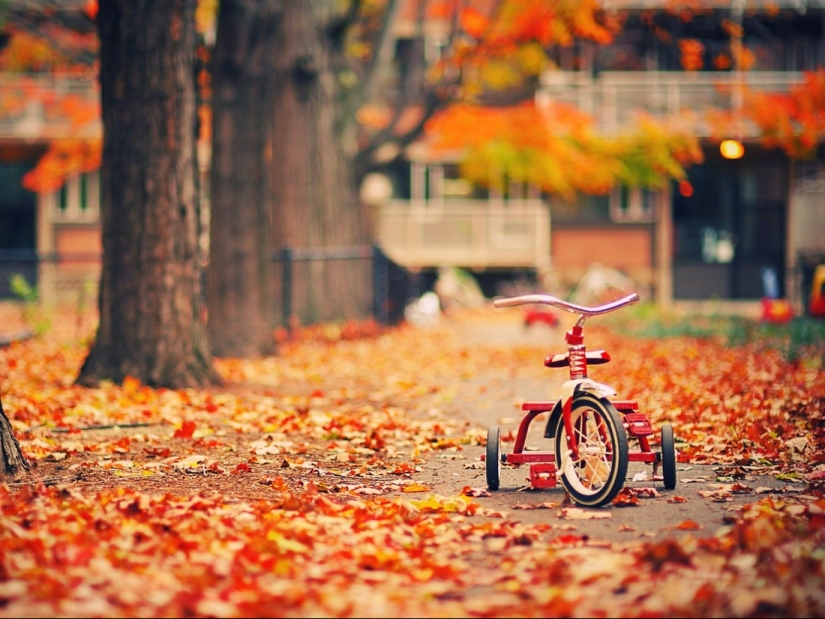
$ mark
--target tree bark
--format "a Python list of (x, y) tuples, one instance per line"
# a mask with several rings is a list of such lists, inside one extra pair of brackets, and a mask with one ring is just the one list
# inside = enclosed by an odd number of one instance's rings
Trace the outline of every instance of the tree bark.
[(213, 153), (211, 169), (211, 201), (210, 260), (207, 279), (208, 329), (213, 355), (249, 357), (271, 354), (274, 348), (275, 311), (273, 293), (273, 266), (270, 258), (272, 221), (267, 208), (265, 129), (270, 123), (271, 95), (265, 77), (271, 43), (280, 4), (279, 0), (221, 0), (213, 61)]
[(99, 299), (100, 320), (94, 343), (84, 362), (77, 383), (90, 386), (104, 379), (120, 382), (129, 375), (150, 386), (175, 388), (206, 385), (217, 380), (207, 339), (198, 250), (198, 194), (195, 159), (196, 93), (194, 78), (195, 58), (194, 0), (104, 0), (99, 7), (101, 104), (104, 130), (101, 181), (103, 259)]
[[(273, 68), (269, 82), (273, 90), (272, 129), (267, 136), (272, 158), (268, 168), (274, 225), (274, 248), (312, 248), (368, 245), (373, 240), (370, 214), (358, 199), (354, 166), (355, 142), (347, 130), (352, 126), (342, 117), (340, 82), (336, 70), (346, 65), (343, 43), (344, 30), (332, 27), (340, 15), (336, 14), (336, 3), (328, 0), (309, 0), (302, 2), (286, 2), (274, 37)], [(364, 317), (370, 315), (372, 294), (368, 260), (314, 261), (299, 264), (293, 280), (292, 299), (297, 317), (305, 323)]]
[(13, 476), (22, 470), (26, 471), (30, 470), (30, 465), (23, 455), (18, 441), (14, 435), (10, 421), (3, 408), (2, 401), (0, 398), (0, 467), (0, 474), (7, 476)]

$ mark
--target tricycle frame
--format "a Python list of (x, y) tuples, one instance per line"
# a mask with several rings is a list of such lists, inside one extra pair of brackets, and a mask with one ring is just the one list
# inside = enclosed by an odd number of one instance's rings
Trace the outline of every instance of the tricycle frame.
[[(529, 401), (521, 404), (525, 414), (518, 427), (512, 451), (506, 454), (501, 453), (500, 427), (489, 427), (486, 453), (481, 458), (486, 461), (487, 482), (490, 490), (498, 490), (500, 482), (501, 464), (530, 466), (530, 483), (533, 488), (553, 488), (561, 480), (574, 501), (587, 506), (603, 506), (610, 503), (624, 485), (629, 461), (652, 464), (654, 480), (660, 466), (663, 471), (662, 481), (668, 490), (676, 487), (676, 456), (671, 423), (662, 424), (659, 450), (653, 450), (650, 440), (654, 430), (647, 416), (640, 411), (636, 400), (616, 399), (616, 392), (611, 387), (591, 380), (587, 374), (588, 366), (610, 362), (609, 354), (602, 350), (587, 352), (584, 343), (583, 325), (589, 317), (614, 311), (639, 301), (639, 294), (633, 293), (613, 302), (595, 307), (576, 305), (548, 295), (534, 294), (494, 300), (495, 307), (540, 303), (580, 315), (578, 321), (565, 335), (567, 353), (549, 355), (545, 360), (546, 367), (569, 367), (570, 378), (562, 385), (562, 394), (557, 401)], [(555, 439), (555, 449), (551, 451), (525, 451), (528, 431), (532, 422), (545, 413), (549, 414), (544, 436)], [(630, 450), (627, 446), (628, 437), (638, 442), (638, 449)]]

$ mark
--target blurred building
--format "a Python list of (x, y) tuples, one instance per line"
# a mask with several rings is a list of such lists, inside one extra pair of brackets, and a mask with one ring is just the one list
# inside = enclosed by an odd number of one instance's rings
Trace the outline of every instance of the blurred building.
[[(705, 157), (704, 163), (688, 170), (688, 183), (672, 184), (662, 191), (617, 188), (608, 196), (580, 196), (574, 205), (527, 187), (513, 187), (508, 196), (493, 195), (460, 179), (455, 161), (433, 161), (424, 150), (408, 149), (409, 170), (396, 171), (393, 200), (382, 209), (380, 240), (400, 263), (424, 269), (442, 264), (472, 268), (479, 276), (499, 272), (506, 278), (517, 267), (547, 271), (562, 290), (572, 288), (594, 263), (623, 272), (661, 304), (692, 300), (754, 301), (764, 295), (762, 272), (772, 270), (780, 280), (780, 293), (803, 306), (813, 265), (825, 257), (825, 160), (822, 149), (813, 161), (793, 161), (777, 149), (762, 149), (755, 127), (741, 122), (730, 133), (745, 149), (741, 158), (725, 158), (720, 151), (720, 140), (701, 119), (707, 109), (734, 110), (741, 104), (741, 84), (753, 91), (783, 93), (804, 80), (804, 73), (825, 66), (825, 4), (822, 0), (695, 2), (690, 19), (684, 19), (667, 0), (605, 0), (604, 8), (621, 17), (624, 26), (613, 43), (605, 46), (583, 41), (555, 50), (556, 68), (544, 74), (535, 99), (540, 106), (548, 101), (570, 102), (592, 115), (601, 134), (614, 137), (630, 131), (639, 109), (663, 118), (692, 112)], [(754, 61), (747, 71), (721, 61), (737, 43), (722, 25), (725, 21), (741, 25), (741, 43)], [(435, 24), (422, 32), (432, 53), (436, 53), (444, 33)], [(686, 71), (682, 47), (687, 41), (699, 51)], [(411, 21), (399, 30), (419, 37)]]
[[(810, 262), (825, 258), (825, 160), (822, 148), (812, 161), (793, 161), (777, 149), (765, 150), (760, 145), (756, 128), (746, 123), (735, 123), (727, 137), (741, 142), (745, 152), (738, 158), (725, 158), (720, 149), (720, 141), (701, 119), (707, 109), (735, 110), (741, 103), (739, 84), (753, 91), (781, 93), (804, 80), (804, 73), (825, 66), (825, 3), (820, 1), (756, 2), (742, 0), (700, 3), (705, 12), (683, 21), (678, 14), (652, 8), (669, 6), (666, 2), (617, 0), (606, 5), (625, 14), (624, 28), (614, 44), (600, 47), (585, 43), (560, 51), (558, 60), (561, 70), (546, 74), (538, 97), (572, 102), (594, 115), (600, 131), (606, 135), (618, 135), (630, 127), (639, 108), (667, 118), (691, 111), (695, 116), (694, 132), (702, 141), (705, 164), (688, 169), (688, 184), (673, 184), (662, 192), (616, 190), (607, 198), (584, 199), (577, 209), (553, 208), (552, 257), (560, 269), (583, 268), (577, 248), (594, 246), (594, 233), (616, 239), (597, 258), (652, 285), (657, 301), (714, 299), (747, 300), (764, 296), (762, 270), (773, 270), (780, 279), (780, 293), (802, 303), (809, 286)], [(719, 25), (726, 19), (742, 26), (741, 45), (749, 52), (753, 65), (740, 71), (735, 64), (719, 63), (737, 42)], [(702, 52), (695, 67), (686, 72), (679, 42), (700, 43)], [(657, 27), (672, 36), (657, 36)]]
[[(764, 295), (762, 273), (768, 268), (778, 275), (779, 293), (802, 305), (814, 266), (825, 257), (825, 152), (806, 162), (792, 161), (780, 151), (761, 148), (755, 128), (743, 123), (730, 132), (745, 148), (741, 158), (725, 159), (709, 127), (699, 122), (694, 127), (702, 142), (706, 162), (688, 170), (688, 184), (673, 184), (661, 191), (616, 189), (608, 196), (581, 196), (574, 205), (527, 186), (513, 186), (504, 194), (491, 193), (460, 178), (458, 160), (434, 160), (420, 143), (406, 148), (404, 160), (381, 176), (368, 176), (361, 195), (376, 206), (378, 241), (394, 261), (411, 269), (434, 272), (440, 265), (470, 268), (482, 281), (507, 279), (533, 271), (543, 286), (548, 280), (568, 291), (596, 263), (622, 272), (663, 305), (692, 300), (754, 301)], [(690, 110), (699, 118), (705, 109), (736, 109), (738, 84), (766, 92), (784, 92), (804, 79), (804, 73), (825, 66), (825, 0), (801, 0), (704, 2), (688, 21), (669, 9), (670, 0), (604, 0), (605, 10), (621, 15), (624, 25), (614, 43), (603, 47), (584, 40), (554, 51), (557, 68), (544, 74), (535, 95), (538, 105), (548, 101), (569, 101), (593, 116), (601, 133), (610, 137), (631, 130), (638, 109), (664, 117)], [(21, 181), (54, 139), (75, 135), (77, 129), (44, 107), (40, 98), (9, 102), (10, 92), (24, 95), (29, 87), (94, 100), (99, 97), (95, 80), (68, 77), (0, 75), (0, 296), (8, 296), (8, 274), (21, 271), (47, 295), (97, 281), (100, 250), (98, 172), (71, 177), (58, 191), (35, 194), (22, 188)], [(409, 53), (416, 38), (428, 60), (436, 58), (444, 41), (445, 25), (434, 18), (419, 28), (415, 20), (417, 0), (405, 0), (397, 17), (397, 53)], [(733, 43), (721, 20), (742, 24), (741, 44), (753, 53), (754, 64), (745, 71), (715, 62)], [(685, 71), (680, 41), (698, 42), (703, 50), (696, 65)], [(64, 3), (81, 9), (85, 2)], [(86, 130), (100, 132), (99, 122)]]
[[(93, 303), (94, 289), (99, 278), (101, 247), (99, 214), (98, 171), (71, 177), (55, 191), (37, 193), (25, 188), (24, 179), (54, 142), (74, 138), (100, 138), (103, 129), (99, 118), (91, 118), (82, 123), (73, 120), (69, 110), (99, 105), (99, 90), (92, 71), (81, 68), (91, 66), (95, 58), (94, 47), (82, 45), (83, 37), (94, 36), (94, 25), (86, 13), (89, 4), (84, 0), (10, 0), (1, 4), (3, 20), (13, 15), (19, 32), (46, 31), (53, 39), (55, 47), (78, 64), (76, 71), (57, 76), (46, 71), (36, 73), (0, 72), (0, 299), (11, 296), (9, 281), (11, 275), (20, 273), (36, 288), (44, 300), (52, 301), (60, 291), (72, 302)], [(0, 34), (0, 47), (9, 43), (4, 32)], [(35, 51), (48, 58), (43, 49)]]

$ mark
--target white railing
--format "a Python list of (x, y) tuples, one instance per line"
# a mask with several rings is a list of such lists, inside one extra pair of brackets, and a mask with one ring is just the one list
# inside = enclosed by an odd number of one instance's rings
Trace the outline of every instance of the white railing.
[(441, 202), (394, 201), (378, 210), (377, 230), (378, 240), (387, 255), (398, 264), (408, 267), (458, 266), (463, 267), (533, 267), (541, 269), (546, 268), (550, 255), (550, 216), (547, 204), (539, 200), (523, 200), (508, 202), (491, 202), (479, 200), (448, 200)]
[[(694, 123), (691, 127), (697, 137), (711, 137), (711, 128), (702, 114), (710, 109), (727, 110), (735, 108), (742, 91), (741, 86), (753, 91), (785, 93), (794, 85), (804, 81), (804, 74), (800, 72), (765, 72), (751, 71), (723, 73), (639, 71), (603, 72), (594, 77), (584, 73), (561, 71), (552, 71), (544, 75), (536, 100), (539, 105), (554, 102), (570, 103), (595, 118), (597, 132), (607, 136), (624, 134), (632, 129), (640, 110), (661, 118), (692, 115)], [(756, 135), (755, 128), (746, 124), (742, 127), (743, 137)]]

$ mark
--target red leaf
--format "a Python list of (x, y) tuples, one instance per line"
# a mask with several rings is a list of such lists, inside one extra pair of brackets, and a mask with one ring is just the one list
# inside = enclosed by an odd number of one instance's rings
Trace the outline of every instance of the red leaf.
[(587, 540), (586, 536), (583, 536), (571, 534), (565, 534), (557, 537), (551, 541), (567, 545), (571, 545), (583, 543)]
[(172, 452), (168, 447), (159, 448), (155, 447), (145, 447), (143, 451), (148, 455), (158, 457), (165, 458), (170, 456)]
[(194, 421), (185, 421), (182, 425), (180, 429), (176, 430), (173, 436), (175, 438), (191, 439), (196, 427)]

